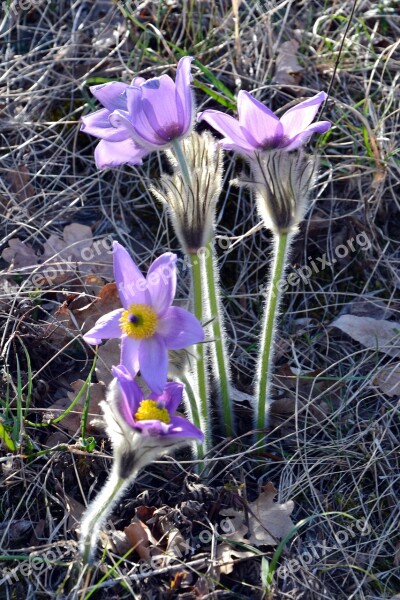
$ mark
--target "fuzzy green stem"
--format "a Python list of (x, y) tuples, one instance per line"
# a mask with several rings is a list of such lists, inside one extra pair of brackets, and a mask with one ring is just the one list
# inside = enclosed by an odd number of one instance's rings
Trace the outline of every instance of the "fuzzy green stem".
[(178, 140), (174, 140), (171, 144), (173, 149), (183, 177), (187, 186), (190, 187), (192, 182), (191, 177), (186, 159), (181, 144)]
[[(208, 413), (208, 403), (207, 374), (205, 358), (205, 353), (203, 344), (197, 344), (197, 354), (198, 356), (196, 365), (197, 369), (197, 379), (200, 402), (200, 417), (205, 428), (205, 448), (207, 451), (210, 436), (209, 432), (210, 428), (210, 421)], [(199, 321), (203, 323), (203, 313), (205, 304), (203, 296), (202, 281), (202, 257), (191, 254), (190, 257), (191, 262), (192, 284), (192, 288), (194, 308), (194, 314)]]
[(215, 354), (215, 375), (218, 381), (220, 398), (222, 407), (222, 424), (225, 435), (230, 436), (234, 435), (234, 415), (230, 397), (230, 367), (228, 362), (225, 339), (225, 333), (223, 323), (223, 314), (218, 292), (219, 278), (217, 268), (217, 264), (214, 254), (213, 242), (211, 240), (206, 247), (206, 256), (205, 260), (210, 314), (212, 321), (212, 326)]
[[(262, 430), (267, 424), (270, 402), (270, 387), (273, 356), (275, 331), (278, 314), (280, 297), (280, 282), (285, 270), (286, 262), (286, 257), (289, 239), (289, 234), (279, 234), (275, 236), (275, 243), (273, 260), (269, 285), (267, 295), (261, 341), (261, 346), (259, 355), (257, 392), (256, 395), (257, 401), (256, 428)], [(258, 440), (262, 437), (262, 433), (258, 433)]]
[(90, 505), (82, 523), (81, 529), (86, 533), (83, 533), (80, 543), (83, 563), (88, 565), (91, 562), (98, 536), (98, 532), (112, 508), (117, 498), (132, 480), (132, 477), (128, 480), (116, 476), (112, 471), (108, 481), (93, 503), (95, 509), (93, 514)]
[[(194, 391), (191, 384), (186, 375), (182, 374), (181, 373), (180, 378), (181, 382), (185, 385), (185, 391), (188, 397), (190, 414), (190, 418), (193, 422), (195, 426), (202, 430), (202, 424), (200, 414), (198, 409), (198, 405)], [(202, 444), (196, 443), (196, 458), (200, 461), (204, 456), (204, 450)]]

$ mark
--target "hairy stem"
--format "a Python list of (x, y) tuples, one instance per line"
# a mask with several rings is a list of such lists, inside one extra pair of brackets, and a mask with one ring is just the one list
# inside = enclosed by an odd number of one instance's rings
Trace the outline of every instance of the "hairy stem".
[[(264, 319), (261, 338), (261, 345), (259, 354), (256, 399), (257, 402), (255, 420), (255, 424), (256, 428), (261, 430), (267, 426), (271, 401), (270, 394), (270, 389), (273, 359), (273, 347), (281, 293), (280, 292), (280, 283), (285, 270), (287, 250), (289, 246), (290, 239), (288, 234), (280, 234), (275, 236), (274, 254), (273, 259), (270, 279), (265, 306)], [(258, 438), (262, 437), (262, 433), (258, 433)]]
[(109, 478), (103, 488), (95, 499), (87, 509), (83, 517), (81, 528), (80, 548), (84, 564), (89, 564), (93, 561), (93, 557), (95, 550), (99, 531), (113, 507), (134, 479), (134, 475), (126, 480), (118, 476), (116, 465), (114, 466)]
[(209, 307), (213, 334), (214, 354), (215, 354), (213, 367), (214, 375), (218, 382), (222, 413), (222, 424), (225, 435), (230, 436), (234, 435), (234, 418), (233, 407), (231, 403), (230, 386), (231, 376), (226, 347), (226, 341), (223, 316), (223, 312), (220, 300), (218, 267), (214, 253), (213, 241), (210, 241), (206, 249), (206, 260), (205, 258)]
[[(200, 414), (198, 409), (198, 405), (195, 393), (191, 384), (188, 378), (185, 374), (181, 374), (179, 378), (185, 386), (185, 390), (188, 400), (188, 409), (190, 419), (194, 424), (197, 427), (202, 431), (202, 422)], [(199, 443), (196, 443), (196, 459), (201, 460), (204, 456), (204, 452), (203, 445)]]
[[(208, 411), (208, 398), (207, 371), (205, 357), (205, 350), (203, 344), (197, 344), (197, 354), (198, 356), (196, 364), (198, 390), (200, 402), (200, 416), (202, 424), (202, 428), (205, 434), (205, 448), (207, 451), (210, 436), (209, 431), (210, 425)], [(203, 319), (205, 303), (203, 293), (202, 268), (203, 257), (191, 254), (190, 257), (191, 263), (193, 303), (194, 303), (194, 313), (197, 319), (202, 323)]]

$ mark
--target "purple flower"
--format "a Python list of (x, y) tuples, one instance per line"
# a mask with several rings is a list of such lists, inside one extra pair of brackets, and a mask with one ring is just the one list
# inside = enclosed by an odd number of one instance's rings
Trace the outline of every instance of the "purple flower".
[(176, 255), (168, 252), (157, 258), (150, 267), (146, 279), (142, 274), (126, 250), (118, 242), (113, 243), (114, 275), (123, 308), (115, 310), (100, 317), (94, 326), (83, 336), (87, 343), (95, 345), (105, 339), (121, 337), (121, 362), (134, 376), (140, 371), (144, 380), (154, 393), (161, 394), (166, 384), (168, 371), (168, 350), (178, 350), (204, 340), (204, 331), (199, 321), (190, 313), (182, 308), (171, 306), (176, 292)]
[(123, 365), (112, 368), (113, 375), (117, 379), (121, 393), (117, 402), (116, 408), (124, 423), (134, 431), (138, 431), (147, 436), (162, 436), (178, 442), (180, 438), (190, 438), (202, 442), (204, 438), (203, 433), (185, 418), (174, 414), (182, 400), (183, 384), (168, 382), (160, 394), (153, 393), (145, 396), (140, 388)]
[(323, 121), (311, 124), (320, 106), (326, 97), (325, 92), (321, 92), (285, 112), (280, 119), (270, 110), (246, 91), (240, 91), (238, 95), (238, 120), (217, 110), (206, 110), (198, 115), (198, 121), (204, 120), (225, 137), (221, 140), (222, 148), (251, 156), (256, 151), (279, 149), (287, 151), (295, 150), (305, 143), (313, 133), (323, 133), (331, 127), (331, 122)]
[(182, 138), (190, 133), (193, 123), (193, 101), (190, 83), (192, 78), (190, 72), (192, 57), (182, 57), (178, 64), (175, 83), (167, 74), (147, 80), (138, 77), (129, 85), (117, 81), (90, 87), (91, 92), (105, 108), (82, 118), (81, 130), (101, 139), (95, 151), (96, 164), (98, 168), (112, 167), (127, 163), (134, 165), (142, 163), (142, 159), (153, 150), (165, 149), (176, 139)]

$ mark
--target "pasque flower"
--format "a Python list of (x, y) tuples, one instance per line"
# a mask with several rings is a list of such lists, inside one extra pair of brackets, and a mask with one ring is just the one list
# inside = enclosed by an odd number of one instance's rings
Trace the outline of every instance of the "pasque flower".
[(246, 91), (239, 91), (237, 104), (239, 118), (238, 120), (217, 110), (206, 110), (198, 115), (198, 121), (204, 120), (225, 137), (221, 140), (222, 148), (247, 155), (253, 155), (256, 151), (280, 149), (290, 151), (298, 148), (304, 144), (313, 133), (322, 133), (328, 130), (331, 125), (329, 121), (322, 121), (311, 124), (320, 106), (326, 97), (325, 92), (321, 92), (288, 110), (279, 118), (270, 110)]
[(178, 64), (175, 83), (167, 74), (147, 80), (140, 77), (135, 78), (130, 86), (121, 82), (113, 82), (90, 87), (92, 93), (105, 108), (83, 117), (81, 130), (101, 139), (95, 151), (96, 164), (98, 168), (112, 167), (127, 163), (134, 165), (142, 163), (142, 158), (152, 151), (167, 148), (173, 141), (183, 138), (190, 133), (193, 123), (193, 99), (190, 84), (192, 78), (190, 70), (192, 58), (187, 56), (181, 59)]
[(175, 383), (167, 383), (161, 394), (152, 394), (145, 396), (124, 365), (113, 367), (114, 378), (109, 387), (106, 399), (101, 404), (104, 416), (103, 424), (111, 440), (113, 449), (113, 459), (112, 468), (107, 481), (103, 488), (86, 510), (81, 523), (80, 548), (84, 563), (92, 562), (100, 529), (108, 516), (137, 476), (140, 470), (155, 460), (182, 445), (194, 440), (202, 443), (204, 436), (200, 430), (184, 418), (175, 413), (182, 399), (183, 385)]
[(98, 344), (104, 339), (121, 337), (121, 362), (134, 376), (140, 371), (144, 380), (153, 392), (161, 394), (166, 384), (168, 371), (168, 350), (179, 350), (204, 340), (204, 331), (199, 321), (190, 313), (182, 308), (171, 306), (176, 292), (176, 255), (168, 252), (157, 258), (150, 267), (146, 279), (142, 274), (128, 253), (117, 241), (113, 243), (114, 275), (123, 308), (115, 310), (100, 317), (94, 326), (83, 337), (90, 344)]
[[(112, 369), (113, 375), (117, 379), (120, 389), (120, 398), (117, 408), (125, 427), (131, 430), (132, 434), (135, 432), (148, 437), (161, 436), (165, 442), (169, 441), (179, 443), (180, 438), (203, 441), (204, 436), (202, 432), (185, 418), (175, 414), (178, 407), (182, 400), (183, 384), (172, 382), (167, 383), (161, 394), (151, 393), (145, 396), (126, 368), (121, 365)], [(157, 442), (158, 447), (163, 442)], [(142, 440), (142, 444), (149, 443)]]

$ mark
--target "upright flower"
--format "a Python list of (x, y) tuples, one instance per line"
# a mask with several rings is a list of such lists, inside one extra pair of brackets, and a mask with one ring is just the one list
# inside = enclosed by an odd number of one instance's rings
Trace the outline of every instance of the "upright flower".
[(168, 350), (178, 350), (204, 340), (204, 333), (200, 322), (190, 313), (182, 308), (171, 306), (176, 292), (176, 254), (165, 253), (155, 260), (150, 267), (146, 279), (142, 274), (125, 249), (118, 243), (114, 241), (114, 275), (123, 308), (115, 310), (101, 317), (92, 328), (83, 337), (90, 344), (99, 344), (103, 339), (121, 338), (121, 363), (126, 366), (133, 376), (140, 371), (144, 380), (154, 393), (161, 394), (166, 384), (168, 371)]
[(180, 169), (177, 168), (177, 162), (173, 153), (168, 150), (167, 155), (173, 167), (173, 175), (161, 175), (161, 188), (152, 187), (153, 194), (168, 207), (170, 216), (176, 233), (182, 247), (186, 254), (194, 254), (200, 249), (207, 245), (212, 235), (215, 220), (216, 206), (222, 187), (222, 151), (215, 139), (208, 131), (201, 134), (194, 132), (182, 142), (182, 151), (185, 158), (190, 176), (190, 185), (188, 185)]
[(114, 458), (112, 469), (106, 484), (84, 514), (81, 525), (80, 546), (83, 562), (90, 563), (93, 559), (99, 530), (117, 502), (132, 483), (141, 469), (161, 456), (170, 452), (177, 447), (193, 440), (203, 441), (203, 433), (186, 419), (174, 414), (182, 399), (183, 385), (175, 383), (168, 383), (160, 394), (151, 394), (146, 398), (123, 364), (113, 368), (114, 381), (110, 384), (106, 400), (101, 405), (104, 415), (104, 426), (112, 442)]
[(130, 86), (121, 82), (113, 82), (91, 87), (91, 92), (102, 104), (105, 108), (83, 117), (81, 130), (101, 139), (95, 151), (96, 164), (98, 168), (112, 167), (127, 163), (134, 165), (142, 163), (142, 158), (152, 151), (168, 148), (174, 141), (182, 139), (190, 133), (193, 123), (193, 99), (190, 84), (192, 78), (190, 70), (192, 57), (182, 57), (178, 64), (175, 83), (167, 74), (147, 80), (140, 77), (135, 78)]
[(325, 92), (321, 92), (309, 99), (300, 103), (287, 111), (279, 118), (269, 109), (246, 91), (239, 91), (237, 104), (239, 118), (238, 120), (224, 113), (214, 110), (205, 110), (198, 115), (198, 121), (204, 120), (225, 137), (220, 141), (225, 150), (233, 150), (239, 153), (251, 156), (257, 151), (281, 149), (287, 151), (295, 150), (304, 144), (313, 133), (322, 133), (328, 130), (331, 125), (329, 121), (322, 121), (312, 124), (318, 110), (326, 96)]

